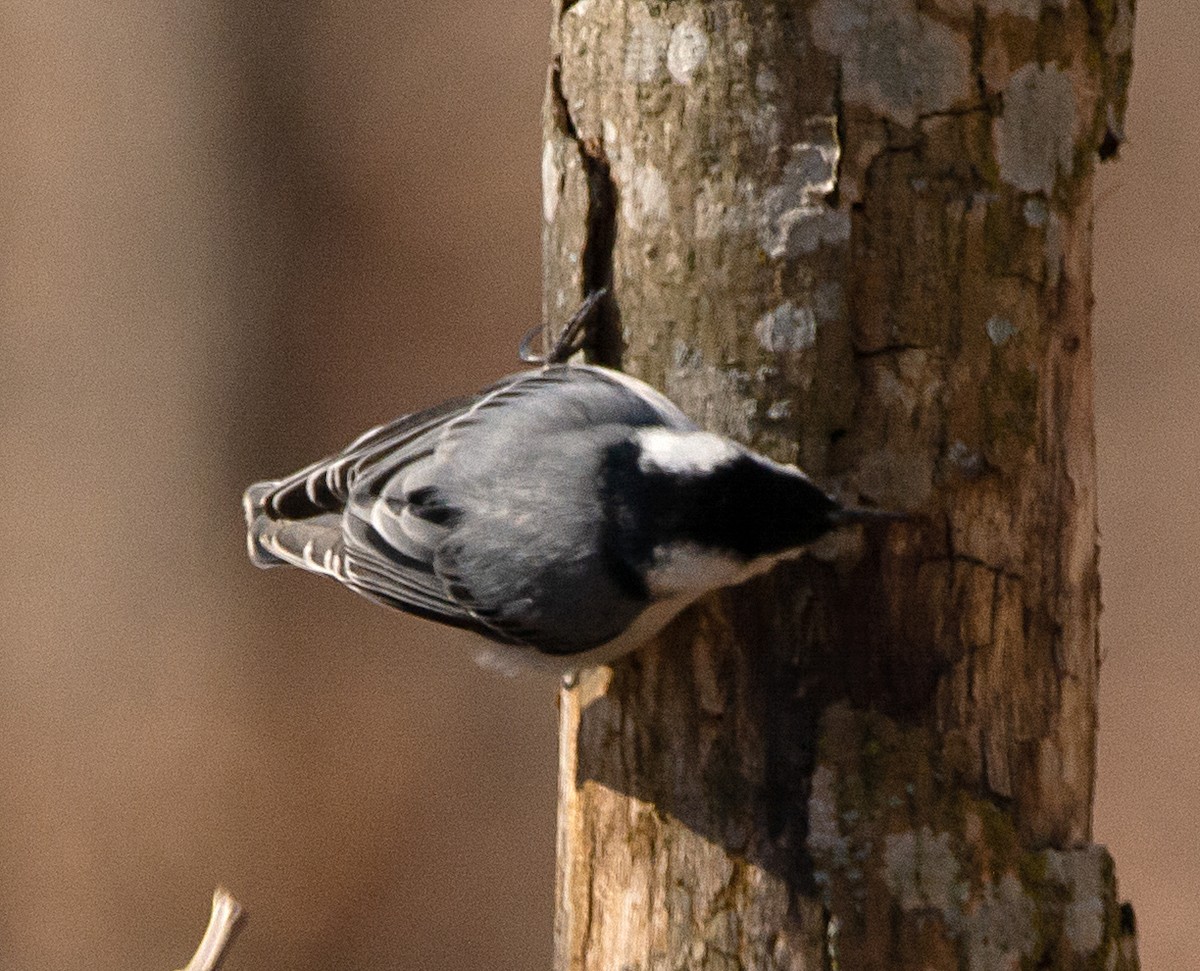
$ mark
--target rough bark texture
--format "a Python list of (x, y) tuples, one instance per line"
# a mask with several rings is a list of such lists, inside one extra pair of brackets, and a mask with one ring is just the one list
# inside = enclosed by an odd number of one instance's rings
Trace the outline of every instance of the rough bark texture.
[(547, 314), (559, 320), (587, 288), (613, 286), (597, 356), (661, 387), (698, 421), (802, 467), (845, 498), (923, 513), (924, 519), (876, 534), (836, 536), (802, 560), (691, 610), (659, 643), (612, 668), (590, 670), (562, 698), (557, 965), (559, 970), (1136, 968), (1131, 911), (1118, 905), (1111, 859), (1090, 841), (1096, 724), (1098, 591), (1090, 333), (1092, 168), (1120, 144), (1134, 12), (1128, 0), (814, 0), (810, 2), (569, 0), (556, 7), (543, 162)]

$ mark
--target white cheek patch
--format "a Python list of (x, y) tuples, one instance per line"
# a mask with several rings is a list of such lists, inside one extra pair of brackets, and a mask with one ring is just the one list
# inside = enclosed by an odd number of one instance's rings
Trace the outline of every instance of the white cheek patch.
[(704, 474), (733, 461), (742, 454), (738, 446), (731, 441), (716, 434), (698, 431), (682, 432), (664, 428), (653, 428), (639, 431), (635, 437), (640, 447), (639, 468), (644, 472), (657, 472), (671, 474)]
[(747, 565), (745, 561), (729, 553), (705, 548), (691, 543), (671, 543), (656, 547), (653, 552), (652, 563), (645, 577), (648, 589), (653, 597), (658, 598), (701, 592), (735, 583), (744, 574)]

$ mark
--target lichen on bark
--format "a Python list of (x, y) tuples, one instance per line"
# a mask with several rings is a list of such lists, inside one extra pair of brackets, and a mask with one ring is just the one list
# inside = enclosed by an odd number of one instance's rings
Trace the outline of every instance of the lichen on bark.
[(546, 313), (557, 319), (592, 285), (612, 286), (598, 357), (660, 386), (698, 421), (802, 467), (843, 498), (916, 512), (913, 522), (879, 532), (833, 536), (800, 561), (699, 605), (653, 646), (611, 668), (588, 672), (562, 698), (557, 965), (563, 971), (602, 968), (1132, 967), (1136, 951), (1122, 926), (1110, 862), (1089, 840), (1094, 766), (1098, 599), (1090, 349), (1091, 169), (1121, 132), (1133, 8), (1125, 0), (808, 2), (581, 0), (556, 9), (546, 110), (545, 199)]

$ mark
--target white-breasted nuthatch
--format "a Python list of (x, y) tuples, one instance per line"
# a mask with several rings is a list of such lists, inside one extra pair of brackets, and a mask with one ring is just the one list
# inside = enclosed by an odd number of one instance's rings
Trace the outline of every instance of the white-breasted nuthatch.
[(894, 514), (842, 507), (794, 466), (781, 465), (725, 437), (702, 430), (660, 393), (628, 375), (591, 365), (553, 364), (510, 376), (473, 398), (456, 400), (373, 429), (333, 456), (283, 479), (251, 485), (244, 498), (250, 556), (259, 567), (287, 564), (332, 577), (356, 592), (390, 606), (479, 634), (562, 670), (609, 660), (644, 643), (698, 597), (715, 588), (735, 584), (840, 525)]

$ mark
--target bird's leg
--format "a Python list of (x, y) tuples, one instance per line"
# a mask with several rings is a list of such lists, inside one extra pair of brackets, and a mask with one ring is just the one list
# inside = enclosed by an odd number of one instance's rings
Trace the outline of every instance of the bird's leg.
[(519, 357), (526, 363), (550, 365), (563, 363), (588, 343), (588, 326), (592, 321), (599, 306), (608, 293), (607, 287), (590, 292), (568, 320), (545, 354), (540, 355), (533, 351), (532, 344), (539, 335), (545, 340), (548, 334), (547, 324), (540, 324), (531, 329), (522, 339), (519, 349)]

